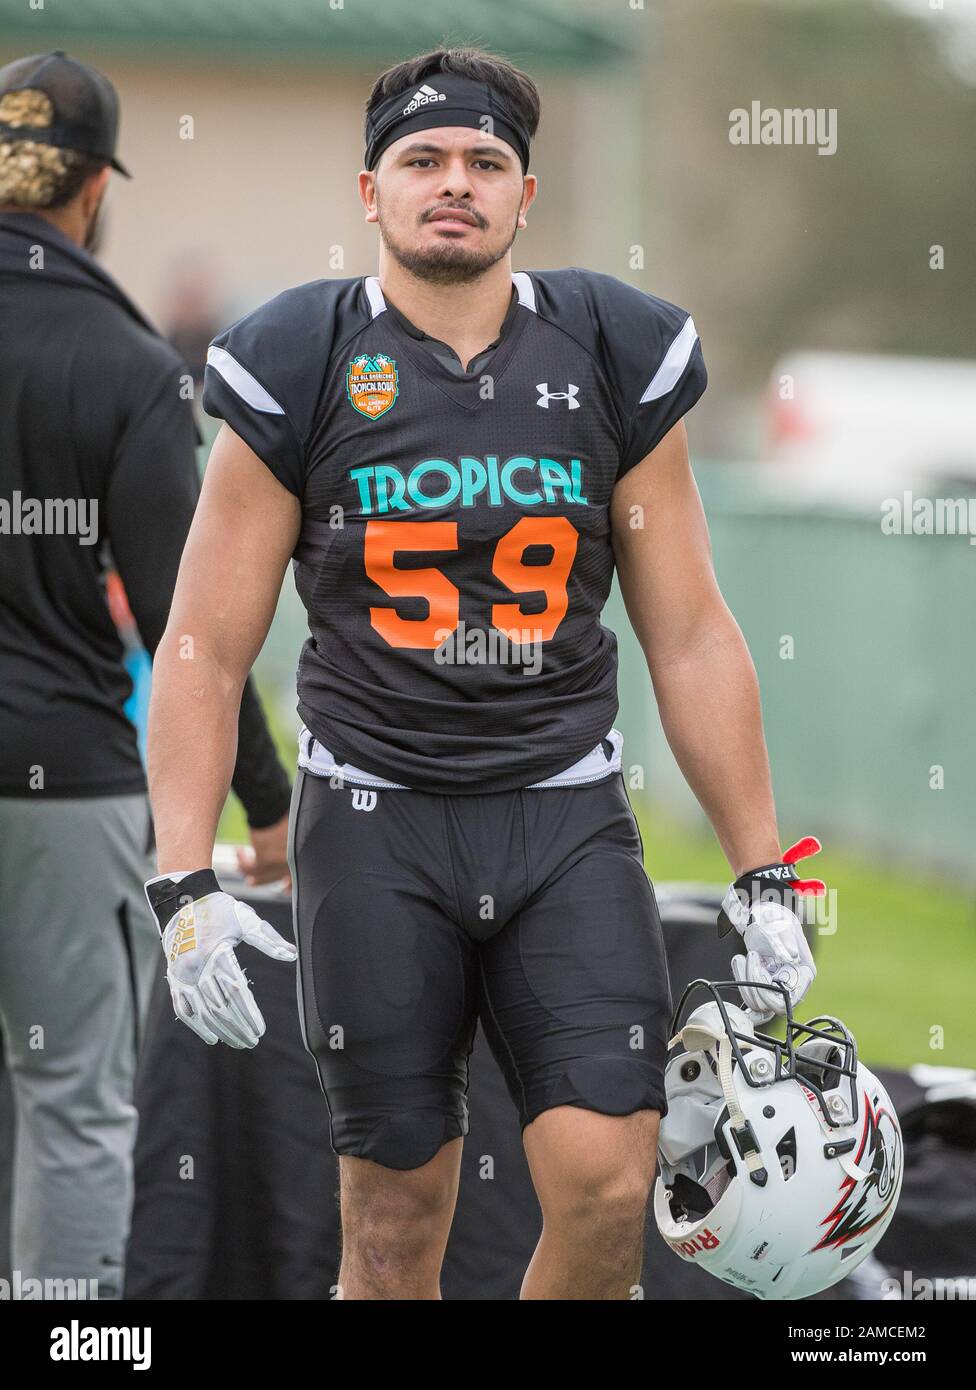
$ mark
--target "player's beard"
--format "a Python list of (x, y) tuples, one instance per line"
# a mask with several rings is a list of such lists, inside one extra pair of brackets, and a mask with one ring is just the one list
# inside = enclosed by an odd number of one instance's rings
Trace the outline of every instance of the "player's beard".
[(517, 224), (506, 242), (500, 248), (477, 250), (468, 247), (462, 241), (445, 238), (439, 242), (422, 249), (405, 246), (392, 236), (390, 224), (384, 221), (377, 202), (380, 234), (386, 248), (399, 265), (420, 280), (442, 285), (463, 284), (477, 279), (507, 254), (515, 240)]

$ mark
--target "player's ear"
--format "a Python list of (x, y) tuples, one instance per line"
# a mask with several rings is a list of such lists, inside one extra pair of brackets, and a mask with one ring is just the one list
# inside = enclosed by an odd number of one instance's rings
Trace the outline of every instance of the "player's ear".
[(526, 175), (523, 180), (523, 187), (522, 200), (517, 225), (519, 229), (527, 227), (526, 213), (534, 201), (538, 190), (538, 182), (535, 175)]
[(378, 221), (378, 217), (376, 209), (376, 178), (375, 171), (362, 170), (358, 176), (358, 185), (360, 198), (366, 210), (365, 222), (369, 223)]

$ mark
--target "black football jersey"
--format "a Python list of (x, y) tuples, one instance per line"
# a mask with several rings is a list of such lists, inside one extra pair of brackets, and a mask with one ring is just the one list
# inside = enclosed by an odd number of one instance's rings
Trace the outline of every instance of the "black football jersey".
[(647, 455), (704, 391), (707, 376), (690, 314), (610, 276), (573, 268), (512, 275), (518, 300), (487, 363), (472, 373), (458, 372), (405, 329), (400, 315), (389, 312), (377, 277), (317, 281), (285, 291), (220, 334), (209, 349), (203, 401), (206, 412), (226, 420), (302, 504), (303, 524), (292, 562), (310, 628), (298, 671), (298, 710), (309, 731), (339, 760), (412, 788), (437, 793), (487, 793), (525, 787), (570, 767), (606, 735), (617, 711), (615, 635), (599, 622), (614, 573), (608, 505), (616, 481)]

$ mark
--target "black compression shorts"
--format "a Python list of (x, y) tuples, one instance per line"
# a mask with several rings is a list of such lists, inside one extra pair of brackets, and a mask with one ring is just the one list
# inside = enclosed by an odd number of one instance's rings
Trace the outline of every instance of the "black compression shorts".
[(467, 1133), (467, 1062), (479, 1018), (525, 1127), (547, 1108), (568, 1104), (615, 1116), (652, 1108), (665, 1115), (664, 1071), (671, 1000), (660, 921), (652, 887), (644, 871), (639, 833), (620, 772), (590, 785), (453, 796), (406, 790), (354, 788), (299, 770), (293, 794), (289, 853), (293, 882), (302, 1031), (328, 1102), (335, 1153), (366, 1158), (399, 1170), (429, 1162), (445, 1142)]

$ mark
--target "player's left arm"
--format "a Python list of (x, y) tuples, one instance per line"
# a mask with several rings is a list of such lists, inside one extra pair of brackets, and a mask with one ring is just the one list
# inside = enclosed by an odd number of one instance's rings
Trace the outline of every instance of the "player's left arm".
[(665, 734), (683, 775), (708, 816), (736, 877), (752, 866), (778, 861), (781, 856), (756, 671), (742, 633), (722, 596), (714, 572), (707, 523), (689, 461), (685, 426), (680, 419), (641, 462), (628, 470), (615, 487), (611, 502), (613, 543), (619, 580), (628, 615), (646, 658)]

